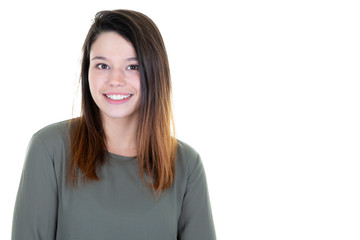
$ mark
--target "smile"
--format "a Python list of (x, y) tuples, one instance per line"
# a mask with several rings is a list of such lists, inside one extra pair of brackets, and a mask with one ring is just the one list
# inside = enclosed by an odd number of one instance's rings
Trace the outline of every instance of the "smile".
[(132, 94), (126, 95), (109, 95), (105, 94), (106, 97), (113, 100), (122, 100), (130, 97), (131, 95), (132, 97)]
[(135, 94), (123, 93), (109, 93), (111, 92), (103, 94), (104, 98), (107, 103), (112, 104), (119, 105), (124, 104), (130, 101), (131, 101), (131, 99), (134, 95)]

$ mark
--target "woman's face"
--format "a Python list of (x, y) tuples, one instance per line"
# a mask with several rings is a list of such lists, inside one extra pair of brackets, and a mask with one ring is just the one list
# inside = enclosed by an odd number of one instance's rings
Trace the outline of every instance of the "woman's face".
[(131, 43), (126, 40), (120, 35), (114, 32), (106, 32), (99, 35), (92, 45), (90, 51), (89, 81), (90, 91), (93, 98), (100, 110), (103, 117), (112, 118), (126, 118), (130, 119), (137, 116), (137, 112), (139, 108), (141, 96), (140, 85), (140, 76), (138, 68), (138, 63), (135, 51)]

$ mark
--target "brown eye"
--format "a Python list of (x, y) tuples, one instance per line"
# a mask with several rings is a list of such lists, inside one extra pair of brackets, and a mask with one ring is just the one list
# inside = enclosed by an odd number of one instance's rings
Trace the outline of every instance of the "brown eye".
[(130, 70), (138, 70), (139, 68), (139, 66), (137, 65), (130, 65), (130, 67), (129, 65), (127, 69)]
[(97, 67), (98, 68), (102, 70), (108, 70), (109, 68), (109, 66), (105, 64), (98, 64)]

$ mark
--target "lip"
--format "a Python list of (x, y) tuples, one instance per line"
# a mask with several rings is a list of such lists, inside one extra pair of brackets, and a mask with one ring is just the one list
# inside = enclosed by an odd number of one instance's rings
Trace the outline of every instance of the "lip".
[[(131, 93), (115, 92), (106, 92), (108, 93), (104, 93), (103, 96), (105, 100), (106, 101), (111, 104), (117, 105), (119, 104), (123, 104), (131, 100), (131, 98), (135, 95)], [(106, 95), (130, 95), (130, 97), (120, 100), (114, 100), (107, 97)]]
[(133, 93), (119, 92), (106, 92), (102, 94), (106, 95), (104, 94), (109, 95), (135, 95)]

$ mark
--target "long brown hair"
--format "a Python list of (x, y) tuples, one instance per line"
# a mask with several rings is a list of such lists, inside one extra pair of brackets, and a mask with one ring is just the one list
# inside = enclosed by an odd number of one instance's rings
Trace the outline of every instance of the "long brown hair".
[(175, 171), (175, 161), (177, 146), (177, 140), (173, 137), (174, 127), (171, 103), (171, 83), (169, 65), (166, 50), (160, 33), (153, 21), (142, 13), (128, 10), (115, 10), (98, 12), (84, 42), (81, 69), (81, 85), (82, 93), (81, 116), (71, 121), (71, 149), (70, 154), (69, 177), (75, 188), (78, 176), (77, 171), (81, 170), (83, 180), (100, 180), (95, 170), (105, 164), (106, 146), (105, 136), (100, 111), (93, 99), (90, 92), (88, 78), (91, 46), (101, 33), (108, 32), (116, 32), (133, 44), (139, 64), (141, 87), (141, 102), (139, 110), (139, 116), (137, 138), (137, 156), (138, 166), (144, 183), (146, 173), (150, 178), (150, 186), (155, 191), (160, 192), (170, 187), (173, 183)]

